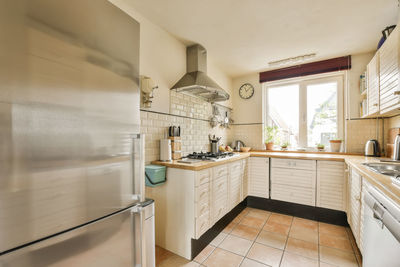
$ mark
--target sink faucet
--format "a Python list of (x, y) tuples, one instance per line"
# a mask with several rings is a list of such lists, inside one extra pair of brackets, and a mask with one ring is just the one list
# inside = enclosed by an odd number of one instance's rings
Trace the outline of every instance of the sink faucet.
[(399, 161), (400, 159), (400, 134), (397, 134), (397, 135), (394, 142), (394, 148), (393, 157), (392, 159), (396, 161)]

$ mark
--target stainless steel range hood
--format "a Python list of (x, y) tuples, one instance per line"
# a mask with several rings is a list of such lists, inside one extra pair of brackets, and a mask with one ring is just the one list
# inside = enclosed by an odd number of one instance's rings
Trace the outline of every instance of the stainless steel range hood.
[(229, 99), (229, 94), (224, 90), (215, 82), (211, 78), (207, 76), (207, 52), (205, 48), (198, 44), (188, 47), (187, 48), (187, 73), (170, 89), (180, 92), (192, 95), (200, 98), (208, 102), (215, 102), (224, 101)]

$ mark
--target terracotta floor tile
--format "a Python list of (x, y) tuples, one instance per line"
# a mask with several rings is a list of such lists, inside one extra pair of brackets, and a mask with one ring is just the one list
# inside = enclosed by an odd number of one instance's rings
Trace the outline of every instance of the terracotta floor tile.
[(287, 225), (291, 225), (293, 218), (293, 216), (284, 215), (282, 214), (272, 213), (269, 217), (268, 221), (282, 224)]
[(203, 264), (205, 266), (214, 267), (222, 267), (220, 266), (229, 267), (235, 267), (240, 266), (241, 263), (243, 259), (244, 258), (240, 256), (225, 250), (218, 248), (216, 248)]
[(160, 247), (156, 246), (156, 266), (159, 267), (178, 267), (176, 266), (183, 267), (196, 267), (200, 266), (199, 264), (195, 262), (191, 262), (186, 259)]
[(318, 232), (313, 230), (311, 230), (308, 228), (303, 227), (299, 226), (292, 226), (289, 233), (289, 236), (294, 238), (310, 242), (317, 243), (318, 243)]
[(306, 257), (318, 260), (318, 244), (301, 240), (292, 238), (289, 237), (285, 250), (292, 253)]
[(272, 232), (278, 233), (284, 235), (288, 235), (290, 227), (289, 225), (286, 225), (274, 222), (267, 221), (263, 228), (263, 230), (267, 231)]
[(273, 267), (278, 267), (280, 263), (283, 252), (282, 250), (277, 249), (257, 243), (254, 243), (246, 257)]
[(287, 236), (272, 232), (265, 231), (261, 231), (256, 240), (256, 242), (266, 245), (283, 250), (285, 247)]
[(320, 261), (323, 262), (342, 267), (358, 267), (358, 266), (354, 253), (336, 249), (322, 246), (320, 246)]
[(267, 220), (268, 218), (271, 214), (271, 212), (262, 210), (250, 210), (248, 214), (245, 216), (248, 216), (262, 219)]
[(261, 229), (265, 223), (266, 219), (257, 218), (253, 217), (249, 217), (250, 213), (244, 217), (241, 221), (240, 224), (245, 225), (256, 228)]
[(210, 245), (207, 245), (194, 259), (194, 261), (199, 263), (203, 263), (204, 260), (214, 251), (215, 247)]
[(221, 248), (240, 255), (245, 256), (250, 248), (252, 244), (252, 241), (231, 235), (228, 235), (224, 240), (219, 246)]
[(320, 267), (337, 267), (337, 266), (322, 262), (320, 262)]
[(351, 244), (349, 240), (340, 236), (338, 238), (337, 236), (328, 234), (320, 233), (319, 236), (319, 244), (323, 246), (335, 248), (348, 251), (353, 253), (353, 249)]
[(294, 218), (292, 224), (292, 226), (298, 226), (310, 229), (311, 230), (318, 231), (318, 222), (306, 219), (295, 217)]
[(156, 264), (158, 265), (175, 254), (165, 249), (158, 246), (155, 247)]
[(348, 238), (348, 235), (345, 227), (329, 224), (319, 222), (319, 232), (321, 233), (333, 235), (340, 237)]
[(222, 232), (228, 234), (235, 228), (237, 224), (232, 221), (232, 222), (227, 225)]
[(268, 267), (268, 266), (263, 264), (247, 258), (245, 258), (240, 266), (241, 267)]
[(233, 230), (231, 233), (233, 235), (244, 238), (250, 240), (254, 241), (260, 231), (260, 229), (255, 228), (244, 225), (238, 224)]
[(319, 262), (316, 260), (308, 258), (295, 254), (285, 251), (282, 260), (280, 267), (319, 267)]
[(245, 214), (240, 213), (240, 214), (236, 216), (234, 220), (231, 222), (238, 223), (245, 217), (247, 213)]
[(214, 238), (210, 244), (211, 245), (216, 246), (214, 247), (218, 247), (226, 237), (229, 234), (227, 234), (223, 232), (222, 232), (220, 233), (219, 233), (217, 237)]

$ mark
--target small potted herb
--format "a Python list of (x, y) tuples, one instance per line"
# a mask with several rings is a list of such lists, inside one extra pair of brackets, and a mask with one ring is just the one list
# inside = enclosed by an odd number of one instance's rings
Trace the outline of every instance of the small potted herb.
[(283, 142), (281, 145), (281, 150), (287, 150), (288, 146), (290, 145), (289, 142)]
[(338, 139), (333, 139), (328, 142), (330, 142), (330, 146), (331, 152), (340, 152), (342, 143), (342, 140)]
[(317, 144), (317, 148), (319, 151), (323, 151), (325, 147), (325, 145), (323, 144)]
[(278, 133), (278, 127), (276, 126), (267, 126), (265, 129), (265, 135), (266, 139), (265, 140), (266, 150), (273, 150), (274, 142), (275, 141), (276, 141)]

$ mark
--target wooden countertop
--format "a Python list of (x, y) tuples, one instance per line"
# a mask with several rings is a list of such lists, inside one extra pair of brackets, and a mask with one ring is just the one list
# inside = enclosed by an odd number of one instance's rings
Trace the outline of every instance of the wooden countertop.
[(374, 186), (400, 206), (400, 187), (392, 183), (390, 175), (388, 176), (374, 172), (361, 163), (374, 162), (380, 162), (378, 158), (358, 156), (359, 157), (345, 157), (345, 161), (349, 166), (353, 168), (372, 185)]
[(156, 161), (150, 162), (153, 164), (160, 165), (172, 168), (177, 168), (181, 169), (197, 171), (205, 169), (224, 164), (247, 158), (250, 156), (250, 153), (234, 153), (239, 155), (237, 156), (216, 162), (210, 161), (201, 161), (197, 163), (187, 164), (189, 163), (179, 163), (178, 160), (174, 160), (170, 162)]
[(391, 178), (385, 175), (376, 173), (361, 164), (367, 162), (379, 162), (379, 158), (367, 157), (358, 155), (338, 154), (314, 153), (268, 152), (250, 152), (248, 153), (236, 153), (240, 155), (229, 159), (216, 162), (208, 161), (203, 161), (192, 164), (180, 163), (175, 160), (171, 162), (154, 161), (152, 164), (163, 165), (172, 168), (179, 168), (181, 169), (197, 171), (228, 163), (250, 157), (286, 158), (295, 159), (318, 160), (338, 161), (345, 162), (350, 166), (357, 170), (368, 182), (377, 188), (399, 205), (400, 205), (400, 187), (392, 183)]

